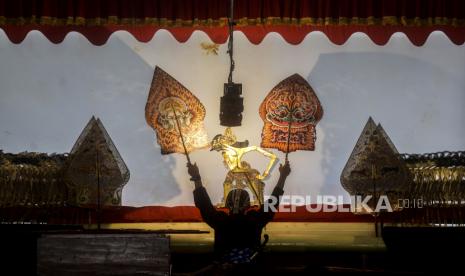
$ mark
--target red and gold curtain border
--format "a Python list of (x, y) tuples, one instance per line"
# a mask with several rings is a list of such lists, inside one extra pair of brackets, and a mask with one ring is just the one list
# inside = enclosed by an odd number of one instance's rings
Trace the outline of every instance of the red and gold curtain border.
[[(319, 31), (324, 32), (334, 44), (343, 44), (355, 32), (365, 32), (377, 45), (385, 45), (394, 32), (404, 32), (414, 45), (421, 46), (432, 31), (443, 31), (454, 44), (463, 44), (465, 40), (465, 1), (461, 0), (235, 0), (235, 19), (237, 23), (236, 29), (243, 32), (252, 43), (259, 44), (269, 32), (278, 32), (288, 43), (299, 44), (310, 32)], [(226, 28), (229, 0), (0, 0), (0, 27), (13, 43), (21, 43), (29, 31), (38, 30), (54, 43), (61, 43), (68, 32), (75, 31), (81, 33), (96, 45), (103, 45), (113, 32), (122, 30), (130, 33), (139, 41), (148, 42), (159, 29), (166, 29), (180, 42), (186, 42), (195, 30), (203, 31), (216, 43), (224, 43), (227, 39), (228, 33)]]
[[(365, 33), (376, 45), (385, 45), (394, 33), (399, 32), (404, 33), (414, 45), (421, 46), (425, 43), (431, 33), (435, 31), (442, 31), (455, 45), (461, 45), (465, 43), (465, 28), (460, 28), (448, 26), (441, 26), (414, 28), (399, 26), (373, 26), (369, 25), (365, 26), (302, 26), (298, 27), (292, 26), (251, 26), (237, 27), (236, 30), (243, 32), (250, 42), (254, 44), (260, 44), (268, 33), (275, 32), (281, 35), (287, 43), (295, 45), (300, 44), (309, 33), (316, 31), (325, 33), (329, 40), (334, 44), (341, 45), (345, 43), (353, 33), (360, 32)], [(202, 31), (206, 33), (214, 43), (221, 44), (226, 43), (228, 36), (227, 27), (179, 27), (169, 28), (146, 26), (135, 27), (117, 26), (98, 26), (90, 27), (68, 26), (0, 26), (5, 32), (11, 42), (17, 44), (21, 43), (26, 37), (29, 32), (35, 30), (44, 34), (51, 42), (56, 44), (61, 43), (69, 32), (76, 32), (80, 33), (88, 39), (92, 44), (100, 46), (105, 44), (113, 32), (120, 31), (126, 31), (130, 33), (140, 42), (148, 42), (152, 39), (156, 32), (162, 29), (169, 31), (178, 42), (183, 43), (187, 41), (194, 31)]]

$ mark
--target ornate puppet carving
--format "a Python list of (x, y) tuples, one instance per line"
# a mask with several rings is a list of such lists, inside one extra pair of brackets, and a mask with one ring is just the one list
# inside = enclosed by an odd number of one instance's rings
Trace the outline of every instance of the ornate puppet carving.
[[(261, 204), (263, 201), (263, 196), (264, 184), (261, 180), (265, 179), (269, 173), (276, 160), (276, 156), (272, 153), (256, 146), (248, 146), (248, 141), (238, 142), (231, 129), (226, 127), (225, 133), (216, 135), (212, 141), (212, 150), (221, 151), (225, 164), (229, 170), (224, 183), (224, 195), (223, 204), (229, 191), (236, 188), (241, 189), (248, 187), (253, 194), (254, 199), (253, 204)], [(247, 152), (256, 151), (269, 158), (269, 162), (262, 175), (255, 169), (254, 169), (246, 162), (241, 160)]]
[[(179, 153), (185, 153), (180, 132), (182, 133), (187, 153), (200, 148), (208, 147), (208, 139), (203, 122), (205, 115), (205, 108), (193, 94), (175, 79), (160, 68), (156, 66), (145, 110), (146, 121), (156, 132), (158, 142), (160, 146), (162, 154)], [(178, 129), (176, 120), (179, 122), (180, 130)]]
[(66, 182), (70, 189), (75, 191), (75, 203), (79, 205), (86, 204), (96, 204), (98, 197), (97, 184), (100, 184), (100, 200), (103, 205), (121, 205), (121, 195), (124, 185), (128, 182), (130, 174), (128, 169), (122, 158), (100, 120), (92, 117), (82, 132), (72, 149), (69, 157), (65, 175)]
[(380, 124), (376, 125), (370, 116), (341, 174), (341, 182), (344, 188), (352, 195), (376, 195), (380, 193), (394, 195), (399, 193), (405, 191), (411, 178), (407, 167), (390, 139)]
[(262, 103), (259, 110), (260, 116), (265, 123), (263, 129), (261, 146), (267, 148), (275, 148), (283, 152), (290, 152), (298, 150), (314, 150), (316, 137), (316, 125), (323, 115), (323, 110), (319, 101), (313, 89), (304, 78), (297, 74), (295, 74), (282, 81), (271, 90)]

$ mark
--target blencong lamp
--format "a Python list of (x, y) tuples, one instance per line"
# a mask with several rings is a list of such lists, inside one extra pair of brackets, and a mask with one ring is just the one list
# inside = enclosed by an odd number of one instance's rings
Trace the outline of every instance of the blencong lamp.
[(234, 0), (230, 0), (230, 17), (228, 18), (229, 34), (228, 48), (228, 52), (230, 59), (230, 67), (228, 79), (228, 83), (224, 83), (224, 93), (221, 98), (220, 105), (220, 124), (223, 126), (232, 127), (241, 125), (242, 117), (242, 113), (244, 109), (243, 102), (243, 98), (241, 97), (242, 91), (242, 84), (238, 83), (234, 83), (232, 79), (232, 74), (234, 70), (233, 49), (233, 35), (234, 21), (233, 16), (234, 4)]

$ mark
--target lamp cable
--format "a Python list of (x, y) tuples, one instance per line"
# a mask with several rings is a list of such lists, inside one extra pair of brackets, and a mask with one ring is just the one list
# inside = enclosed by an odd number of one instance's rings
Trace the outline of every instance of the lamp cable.
[(234, 25), (235, 25), (233, 17), (234, 5), (234, 0), (230, 0), (230, 17), (228, 18), (229, 36), (228, 45), (228, 49), (227, 53), (229, 54), (230, 60), (230, 67), (228, 79), (228, 83), (232, 83), (233, 82), (232, 77), (235, 66), (235, 63), (233, 57), (233, 37)]

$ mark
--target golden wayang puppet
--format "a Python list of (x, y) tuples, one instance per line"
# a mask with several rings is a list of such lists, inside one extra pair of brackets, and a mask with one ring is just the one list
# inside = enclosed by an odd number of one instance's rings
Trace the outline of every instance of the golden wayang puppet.
[[(224, 197), (221, 204), (224, 205), (224, 201), (231, 190), (236, 189), (244, 189), (249, 188), (254, 196), (253, 205), (260, 205), (263, 201), (264, 183), (261, 181), (267, 177), (276, 160), (276, 156), (274, 154), (256, 146), (247, 146), (249, 145), (248, 141), (238, 142), (235, 136), (230, 128), (227, 128), (224, 134), (217, 134), (212, 141), (212, 150), (221, 151), (225, 164), (229, 170), (223, 184), (224, 188)], [(262, 175), (257, 170), (252, 168), (248, 163), (241, 160), (246, 153), (256, 151), (269, 158), (269, 162)]]

